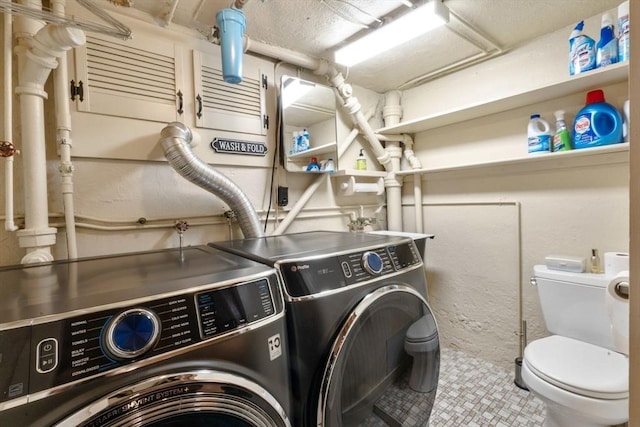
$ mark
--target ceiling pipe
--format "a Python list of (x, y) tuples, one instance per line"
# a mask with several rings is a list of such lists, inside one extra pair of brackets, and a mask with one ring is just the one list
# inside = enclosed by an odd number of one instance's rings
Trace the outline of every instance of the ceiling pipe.
[[(15, 90), (20, 99), (20, 117), (23, 167), (24, 171), (25, 229), (17, 231), (19, 243), (27, 252), (21, 262), (25, 264), (52, 261), (51, 247), (56, 243), (56, 229), (49, 226), (48, 219), (47, 170), (44, 121), (44, 101), (48, 96), (44, 89), (44, 85), (52, 70), (58, 66), (57, 59), (67, 50), (84, 44), (86, 40), (83, 30), (48, 24), (31, 37), (23, 35), (20, 44), (14, 49), (18, 59), (18, 84)], [(39, 24), (20, 25), (22, 30), (38, 28)]]

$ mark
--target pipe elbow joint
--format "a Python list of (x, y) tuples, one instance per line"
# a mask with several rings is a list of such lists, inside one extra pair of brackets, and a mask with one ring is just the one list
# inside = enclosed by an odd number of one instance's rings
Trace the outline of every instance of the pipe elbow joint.
[(188, 144), (192, 143), (193, 138), (193, 134), (190, 128), (184, 124), (180, 122), (172, 122), (165, 126), (160, 133), (161, 141), (174, 138), (178, 138), (184, 141)]

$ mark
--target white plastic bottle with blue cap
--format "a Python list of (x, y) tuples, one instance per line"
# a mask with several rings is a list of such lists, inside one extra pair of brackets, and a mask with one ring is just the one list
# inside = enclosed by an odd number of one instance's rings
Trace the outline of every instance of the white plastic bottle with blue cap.
[(530, 120), (528, 126), (528, 153), (537, 153), (550, 152), (550, 148), (552, 143), (552, 135), (551, 128), (548, 122), (541, 118), (539, 114), (534, 114), (530, 116)]

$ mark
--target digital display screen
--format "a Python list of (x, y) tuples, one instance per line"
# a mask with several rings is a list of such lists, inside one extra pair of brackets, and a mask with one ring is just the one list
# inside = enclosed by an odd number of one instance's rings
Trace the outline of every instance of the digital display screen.
[(259, 281), (227, 288), (199, 293), (196, 297), (202, 338), (208, 338), (244, 326), (249, 323), (259, 320), (273, 314), (275, 310), (269, 286), (268, 280), (264, 279)]

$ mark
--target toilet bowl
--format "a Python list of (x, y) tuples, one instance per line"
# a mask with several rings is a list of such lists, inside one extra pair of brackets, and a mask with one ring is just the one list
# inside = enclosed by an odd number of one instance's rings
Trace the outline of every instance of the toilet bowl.
[(584, 427), (608, 426), (622, 423), (628, 420), (628, 359), (625, 355), (597, 346), (570, 338), (553, 335), (532, 342), (526, 347), (522, 369), (522, 378), (532, 393), (542, 400), (546, 408), (545, 427), (579, 426)]
[[(535, 266), (532, 281), (537, 287), (545, 324), (552, 335), (532, 342), (525, 347), (521, 372), (522, 379), (531, 392), (544, 402), (546, 410), (545, 427), (601, 427), (621, 424), (628, 420), (629, 391), (628, 374), (628, 357), (620, 343), (628, 339), (628, 333), (612, 324), (610, 317), (613, 312), (620, 316), (619, 324), (628, 318), (628, 304), (617, 302), (614, 306), (606, 303), (609, 288), (615, 287), (620, 282), (628, 283), (628, 277), (606, 277), (601, 274), (577, 273), (550, 270), (544, 266)], [(620, 339), (613, 340), (616, 332)]]
[(405, 350), (413, 359), (409, 381), (409, 386), (412, 390), (423, 393), (433, 392), (437, 386), (438, 378), (437, 372), (440, 370), (432, 367), (439, 367), (439, 339), (435, 319), (431, 316), (423, 316), (409, 327), (406, 333), (404, 345)]

